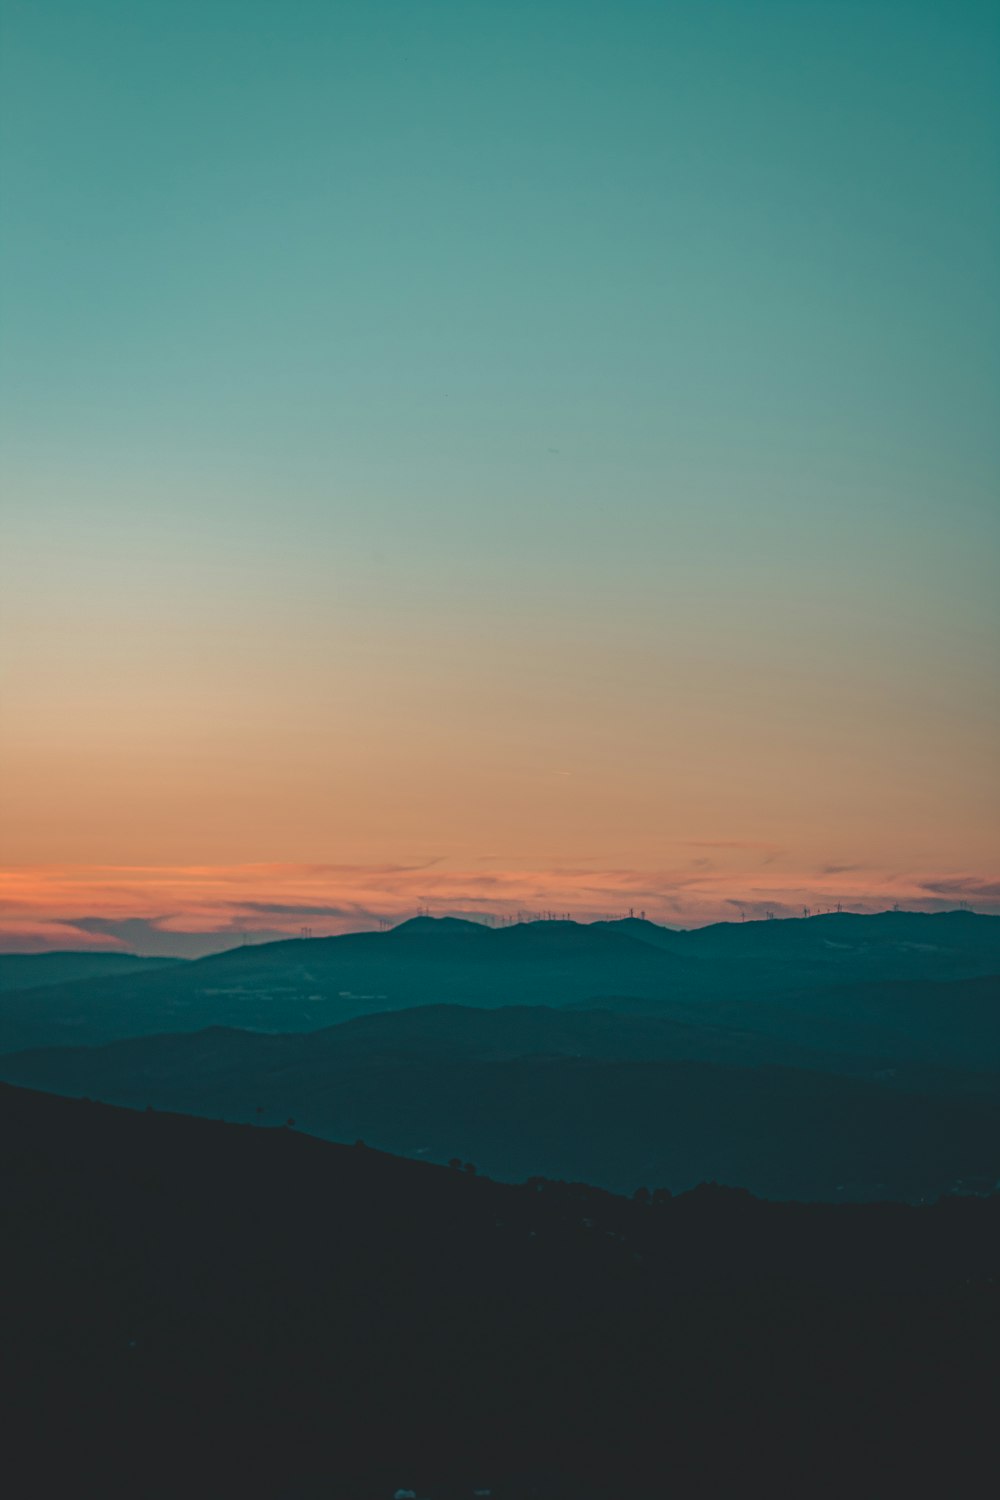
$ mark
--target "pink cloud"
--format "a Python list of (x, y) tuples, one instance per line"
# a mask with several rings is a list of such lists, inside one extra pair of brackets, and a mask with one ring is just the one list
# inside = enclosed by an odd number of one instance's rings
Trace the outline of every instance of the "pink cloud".
[[(499, 915), (527, 911), (555, 911), (586, 920), (634, 909), (669, 925), (692, 926), (770, 910), (793, 913), (842, 905), (855, 911), (880, 910), (894, 904), (936, 910), (968, 900), (981, 910), (1000, 910), (1000, 881), (961, 873), (903, 875), (842, 866), (816, 870), (790, 869), (776, 860), (740, 870), (689, 859), (651, 869), (562, 867), (539, 868), (453, 868), (440, 857), (395, 864), (289, 863), (171, 866), (45, 866), (0, 870), (0, 947), (126, 947), (129, 920), (154, 941), (201, 935), (224, 947), (240, 940), (242, 934), (295, 935), (306, 924), (319, 936), (399, 921), (424, 908), (441, 915), (457, 911)], [(699, 847), (725, 848), (720, 840)]]

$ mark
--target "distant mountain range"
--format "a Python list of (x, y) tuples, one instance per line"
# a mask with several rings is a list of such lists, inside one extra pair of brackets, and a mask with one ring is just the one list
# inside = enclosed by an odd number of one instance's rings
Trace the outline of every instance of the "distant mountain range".
[(6, 991), (0, 998), (0, 1052), (39, 1046), (98, 1043), (130, 1035), (196, 1030), (216, 1024), (282, 1032), (315, 1030), (359, 1015), (428, 1004), (567, 1006), (624, 996), (628, 1003), (745, 1003), (823, 987), (898, 981), (944, 981), (1000, 973), (1000, 918), (957, 912), (934, 915), (892, 912), (870, 916), (833, 914), (805, 919), (725, 924), (680, 932), (637, 920), (610, 923), (536, 922), (495, 929), (456, 919), (418, 918), (385, 932), (247, 946), (192, 962), (162, 964), (150, 971), (47, 984), (42, 994)]

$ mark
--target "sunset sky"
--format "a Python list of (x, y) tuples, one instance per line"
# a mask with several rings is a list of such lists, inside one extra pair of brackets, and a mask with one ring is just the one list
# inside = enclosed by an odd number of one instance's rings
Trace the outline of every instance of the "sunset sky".
[(333, 932), (414, 914), (552, 909), (590, 917), (631, 908), (678, 926), (824, 905), (1000, 908), (1000, 10), (986, 0), (688, 0), (396, 0), (3, 1), (3, 517), (0, 535), (0, 948), (122, 946), (145, 952), (201, 952), (255, 933)]

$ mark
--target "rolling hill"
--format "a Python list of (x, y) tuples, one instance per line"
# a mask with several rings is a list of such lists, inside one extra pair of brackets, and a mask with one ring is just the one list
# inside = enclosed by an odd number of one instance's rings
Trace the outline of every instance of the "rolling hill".
[(37, 992), (18, 991), (0, 996), (0, 1052), (50, 1045), (99, 1043), (124, 1036), (195, 1030), (218, 1024), (279, 1032), (316, 1030), (356, 1016), (426, 1004), (578, 1006), (608, 996), (627, 997), (632, 1008), (732, 1004), (748, 1007), (808, 990), (887, 982), (940, 982), (1000, 973), (1000, 919), (961, 912), (933, 915), (894, 912), (873, 916), (838, 914), (798, 920), (735, 923), (678, 933), (640, 921), (612, 923), (537, 922), (492, 929), (470, 922), (421, 918), (387, 931), (243, 947), (200, 960), (140, 973), (49, 985)]
[(126, 1040), (96, 1048), (45, 1049), (0, 1057), (0, 1076), (10, 1082), (139, 1107), (167, 1108), (239, 1121), (279, 1122), (291, 1116), (308, 1132), (337, 1141), (365, 1140), (383, 1149), (436, 1161), (470, 1158), (493, 1176), (515, 1181), (535, 1174), (575, 1178), (629, 1193), (643, 1183), (683, 1190), (706, 1178), (781, 1199), (928, 1199), (968, 1181), (991, 1187), (1000, 1179), (1000, 1073), (959, 1073), (928, 1067), (885, 1069), (884, 1060), (825, 1054), (768, 1037), (646, 1016), (514, 1007), (491, 1010), (434, 1006), (361, 1018), (311, 1034), (268, 1035), (224, 1028)]
[(418, 919), (388, 931), (242, 947), (168, 971), (47, 987), (44, 996), (8, 993), (0, 1007), (0, 1051), (65, 1042), (98, 1042), (122, 1036), (203, 1028), (207, 1025), (237, 1025), (272, 1031), (313, 1030), (356, 1015), (431, 1003), (479, 1004), (571, 1002), (627, 984), (628, 991), (652, 999), (674, 991), (688, 962), (630, 937), (573, 923), (538, 923), (493, 930), (471, 922)]

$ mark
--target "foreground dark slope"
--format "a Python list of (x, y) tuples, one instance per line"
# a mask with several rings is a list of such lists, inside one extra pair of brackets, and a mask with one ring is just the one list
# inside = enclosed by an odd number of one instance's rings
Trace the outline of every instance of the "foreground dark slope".
[[(731, 1033), (678, 1025), (653, 1017), (506, 1007), (492, 1011), (436, 1006), (360, 1019), (314, 1034), (274, 1036), (225, 1029), (123, 1041), (104, 1047), (31, 1052), (0, 1057), (0, 1075), (9, 1081), (139, 1107), (150, 1105), (240, 1121), (277, 1123), (292, 1115), (302, 1129), (336, 1141), (363, 1139), (381, 1148), (438, 1161), (460, 1156), (498, 1177), (516, 1181), (533, 1174), (579, 1178), (627, 1193), (643, 1183), (681, 1190), (708, 1178), (777, 1198), (919, 1201), (971, 1182), (992, 1187), (1000, 1178), (1000, 1080), (995, 1074), (901, 1068), (881, 1077), (874, 1062), (858, 1062), (868, 1076), (837, 1076), (819, 1071), (814, 1054)], [(797, 1066), (736, 1066), (745, 1058), (767, 1063), (767, 1046), (778, 1061)]]
[(678, 1018), (690, 1020), (689, 1006), (748, 1005), (818, 986), (957, 980), (1000, 972), (1000, 919), (959, 912), (936, 915), (892, 912), (874, 916), (838, 914), (802, 920), (726, 924), (680, 933), (639, 921), (612, 923), (537, 922), (494, 930), (465, 921), (418, 919), (387, 932), (249, 946), (155, 973), (49, 986), (41, 993), (7, 994), (0, 1004), (0, 1052), (43, 1046), (102, 1042), (125, 1036), (194, 1030), (217, 1024), (283, 1032), (315, 1030), (357, 1015), (427, 1004), (575, 1006), (605, 996), (628, 997), (629, 1006), (679, 1007)]
[(116, 1110), (0, 1088), (0, 1149), (7, 1228), (1, 1243), (6, 1484), (20, 1497), (80, 1493), (124, 1498), (237, 1495), (263, 1500), (386, 1500), (400, 1487), (437, 1500), (490, 1488), (495, 1496), (792, 1496), (978, 1495), (991, 1468), (1000, 1334), (1000, 1200), (953, 1200), (932, 1208), (774, 1206), (713, 1188), (649, 1205), (551, 1184), (517, 1188), (277, 1131)]

